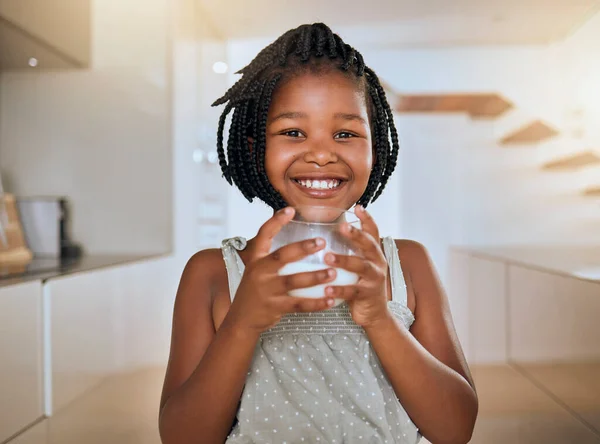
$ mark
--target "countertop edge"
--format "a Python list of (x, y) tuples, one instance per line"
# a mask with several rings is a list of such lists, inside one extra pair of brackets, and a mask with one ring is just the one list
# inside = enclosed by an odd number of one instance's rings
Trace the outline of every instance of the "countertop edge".
[(579, 275), (572, 271), (546, 265), (518, 259), (496, 252), (485, 251), (485, 247), (474, 247), (455, 245), (450, 247), (450, 251), (454, 251), (468, 254), (472, 256), (490, 260), (499, 261), (503, 262), (507, 264), (564, 277), (575, 279), (586, 282), (600, 284), (600, 279), (590, 278)]
[(162, 253), (119, 255), (89, 255), (83, 256), (79, 262), (73, 266), (64, 269), (50, 270), (43, 272), (32, 274), (28, 274), (0, 279), (0, 288), (4, 288), (25, 283), (39, 281), (43, 284), (53, 280), (85, 273), (97, 271), (115, 267), (126, 266), (144, 262), (163, 259), (167, 259), (173, 256), (171, 251)]

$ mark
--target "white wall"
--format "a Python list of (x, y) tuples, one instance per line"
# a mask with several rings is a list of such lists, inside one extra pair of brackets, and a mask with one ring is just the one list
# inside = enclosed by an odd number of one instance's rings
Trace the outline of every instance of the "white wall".
[(583, 109), (583, 119), (586, 125), (587, 135), (589, 139), (593, 141), (595, 147), (600, 147), (600, 127), (597, 123), (600, 118), (600, 85), (597, 80), (600, 73), (600, 60), (597, 56), (600, 52), (600, 13), (596, 13), (581, 29), (562, 44), (557, 46), (563, 61), (562, 65), (566, 75), (566, 88), (568, 92), (567, 104), (575, 108)]
[(1, 96), (0, 162), (9, 190), (19, 195), (67, 195), (72, 203), (73, 237), (90, 253), (140, 253), (169, 251), (172, 245), (172, 156), (170, 140), (169, 1), (165, 0), (94, 0), (92, 4), (92, 69), (78, 72), (57, 72), (3, 73), (0, 84)]
[[(218, 61), (226, 61), (226, 46), (212, 27), (194, 0), (181, 0), (176, 2), (173, 62), (173, 103), (174, 209), (175, 245), (176, 269), (180, 272), (185, 262), (199, 249), (218, 246), (224, 235), (224, 222), (207, 224), (202, 218), (207, 199), (223, 209), (223, 219), (226, 215), (225, 188), (228, 184), (220, 176), (219, 167), (207, 162), (208, 153), (216, 150), (215, 143), (219, 110), (211, 108), (211, 104), (227, 87), (227, 76), (213, 72), (212, 65)], [(216, 235), (207, 242), (204, 233), (217, 230)], [(194, 153), (201, 151), (204, 155), (202, 162), (196, 162)]]

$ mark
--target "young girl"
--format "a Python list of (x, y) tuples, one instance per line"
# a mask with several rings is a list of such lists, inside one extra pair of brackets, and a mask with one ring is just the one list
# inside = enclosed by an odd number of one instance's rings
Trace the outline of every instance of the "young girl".
[[(391, 110), (375, 73), (364, 64), (363, 57), (322, 23), (292, 29), (263, 50), (241, 71), (242, 77), (215, 105), (226, 104), (218, 129), (218, 149), (224, 177), (237, 186), (248, 200), (259, 198), (275, 211), (252, 240), (237, 238), (224, 241), (222, 249), (197, 252), (184, 269), (175, 304), (170, 358), (161, 401), (160, 430), (163, 444), (214, 443), (417, 443), (422, 435), (433, 443), (465, 443), (470, 441), (478, 409), (477, 395), (453, 327), (448, 303), (425, 249), (418, 242), (380, 238), (376, 224), (364, 208), (380, 195), (396, 165), (398, 143)], [(344, 225), (342, 232), (363, 255), (357, 257), (326, 255), (331, 269), (279, 277), (278, 269), (325, 248), (321, 238), (288, 245), (270, 254), (271, 239), (295, 216), (292, 207), (311, 205), (348, 209), (356, 204), (355, 211), (362, 224), (361, 230)], [(359, 274), (358, 284), (344, 287), (329, 286), (323, 299), (306, 299), (289, 296), (289, 290), (333, 282), (336, 267)], [(233, 112), (225, 156), (223, 133), (225, 118)], [(346, 302), (332, 307), (338, 297)]]

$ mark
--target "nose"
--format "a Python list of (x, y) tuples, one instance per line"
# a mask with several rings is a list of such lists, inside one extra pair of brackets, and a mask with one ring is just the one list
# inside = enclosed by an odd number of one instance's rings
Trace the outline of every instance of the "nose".
[(338, 161), (338, 157), (336, 151), (336, 147), (322, 140), (315, 140), (310, 146), (308, 150), (304, 153), (304, 161), (308, 163), (314, 163), (320, 166), (324, 166), (330, 163), (334, 163)]

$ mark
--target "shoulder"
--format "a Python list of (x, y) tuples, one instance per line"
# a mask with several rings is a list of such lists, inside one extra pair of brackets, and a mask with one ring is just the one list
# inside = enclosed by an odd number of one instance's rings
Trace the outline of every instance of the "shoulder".
[(395, 239), (401, 264), (408, 273), (416, 288), (423, 286), (423, 281), (427, 281), (433, 278), (437, 279), (437, 273), (430, 255), (426, 247), (418, 241), (406, 239)]
[(182, 274), (178, 292), (178, 295), (192, 295), (200, 297), (202, 299), (211, 300), (215, 290), (226, 274), (226, 269), (222, 257), (221, 249), (214, 248), (200, 251), (194, 254), (187, 262)]
[(407, 262), (407, 266), (410, 263), (414, 264), (417, 263), (429, 263), (429, 254), (425, 246), (419, 242), (414, 240), (404, 239), (396, 239), (394, 240), (398, 250), (400, 258), (403, 262)]
[(207, 277), (223, 269), (224, 265), (222, 253), (220, 249), (216, 248), (202, 250), (194, 254), (188, 261), (184, 269), (184, 275), (186, 274), (198, 277), (202, 276)]

